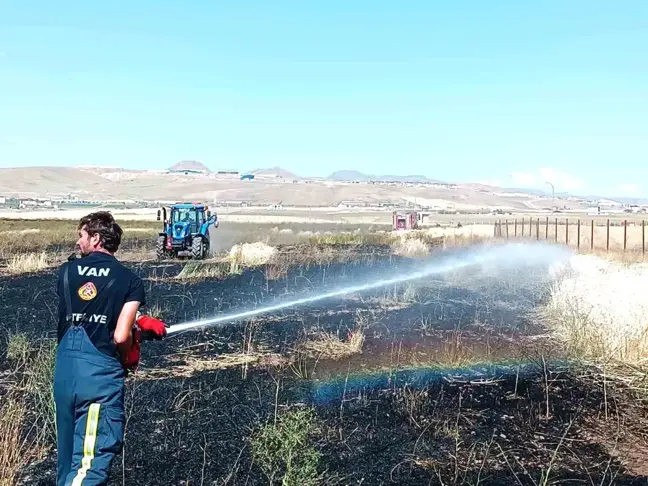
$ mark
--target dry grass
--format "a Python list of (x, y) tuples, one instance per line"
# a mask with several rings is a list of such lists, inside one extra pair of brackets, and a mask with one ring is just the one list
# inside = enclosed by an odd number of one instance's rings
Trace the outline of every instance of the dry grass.
[(194, 279), (219, 278), (227, 278), (228, 276), (240, 274), (243, 270), (251, 268), (262, 268), (267, 280), (273, 280), (285, 277), (290, 269), (299, 267), (307, 268), (313, 265), (327, 265), (352, 261), (357, 262), (362, 261), (363, 257), (359, 257), (351, 248), (318, 247), (305, 245), (285, 251), (281, 251), (262, 242), (234, 245), (226, 257), (203, 261), (189, 261), (175, 278), (183, 280)]
[(349, 245), (353, 246), (366, 245), (389, 245), (395, 242), (399, 236), (386, 232), (379, 232), (361, 233), (357, 231), (355, 232), (340, 232), (334, 233), (316, 234), (312, 236), (305, 235), (308, 243), (312, 245), (334, 245), (338, 246)]
[[(9, 258), (14, 255), (26, 253), (38, 253), (45, 252), (53, 254), (69, 252), (73, 249), (78, 236), (76, 227), (78, 221), (68, 220), (22, 220), (0, 219), (0, 258)], [(122, 247), (125, 251), (149, 243), (154, 240), (160, 227), (159, 223), (153, 222), (122, 220), (117, 220), (124, 231)]]
[(495, 229), (493, 224), (484, 224), (477, 223), (473, 224), (469, 224), (458, 227), (436, 227), (419, 230), (425, 233), (428, 237), (435, 238), (443, 238), (447, 240), (454, 240), (455, 236), (459, 240), (467, 240), (493, 237)]
[(202, 261), (190, 261), (184, 265), (181, 271), (175, 278), (182, 280), (215, 278), (219, 279), (238, 274), (244, 269), (267, 265), (277, 253), (277, 249), (262, 242), (253, 243), (237, 244), (232, 247), (227, 257), (212, 260)]
[(48, 254), (44, 251), (37, 253), (28, 253), (15, 255), (10, 258), (7, 263), (6, 271), (11, 274), (21, 274), (41, 271), (46, 269), (51, 265)]
[(348, 333), (348, 337), (347, 341), (342, 341), (338, 335), (321, 331), (316, 333), (313, 338), (300, 343), (298, 347), (298, 352), (303, 353), (314, 358), (322, 358), (338, 360), (357, 354), (361, 353), (365, 340), (365, 331), (374, 324), (373, 314), (368, 313), (358, 313), (356, 316), (354, 329)]
[[(241, 367), (246, 367), (251, 365), (264, 366), (279, 366), (284, 365), (289, 362), (289, 358), (259, 350), (253, 352), (249, 351), (229, 354), (220, 355), (212, 358), (203, 358), (190, 354), (183, 355), (184, 363), (167, 366), (160, 368), (148, 368), (138, 372), (138, 379), (163, 379), (171, 377), (190, 377), (202, 372), (206, 372)], [(179, 356), (172, 356), (174, 362)]]
[[(508, 220), (508, 235), (509, 239), (518, 238), (525, 238), (536, 240), (554, 242), (565, 245), (583, 252), (608, 252), (608, 232), (605, 224), (594, 224), (594, 230), (592, 239), (592, 221), (587, 219), (581, 219), (579, 231), (578, 218), (571, 218), (559, 217), (557, 228), (555, 218), (549, 218), (548, 225), (546, 218), (533, 218), (529, 225), (529, 217), (525, 219), (523, 227), (521, 219), (518, 220), (516, 233), (514, 220)], [(609, 253), (624, 253), (624, 241), (626, 252), (641, 253), (643, 237), (643, 231), (641, 221), (629, 221), (626, 229), (622, 222), (611, 223), (609, 230)], [(501, 226), (497, 228), (500, 237), (507, 238), (506, 220), (502, 220)], [(646, 233), (646, 246), (648, 246), (648, 227)], [(492, 231), (490, 236), (495, 235)], [(594, 244), (592, 249), (592, 240)]]
[(24, 334), (11, 334), (8, 339), (6, 355), (8, 362), (11, 366), (9, 373), (10, 381), (0, 403), (0, 486), (17, 484), (18, 475), (22, 467), (32, 461), (42, 459), (47, 453), (48, 445), (55, 443), (55, 417), (52, 384), (56, 344), (50, 340), (37, 344), (30, 343)]
[(427, 244), (420, 239), (414, 238), (409, 238), (400, 240), (392, 245), (393, 250), (393, 254), (410, 258), (425, 257), (430, 254), (430, 249)]
[(26, 391), (30, 395), (36, 417), (33, 426), (35, 430), (36, 443), (41, 451), (56, 440), (55, 409), (53, 386), (54, 371), (57, 347), (55, 340), (44, 340), (32, 346), (33, 353), (27, 365), (26, 378)]
[(426, 288), (415, 283), (403, 283), (392, 287), (383, 291), (382, 294), (373, 299), (380, 306), (385, 309), (396, 309), (408, 307), (413, 304), (419, 304), (424, 302), (428, 296), (428, 292)]
[(349, 334), (349, 341), (342, 341), (337, 335), (324, 332), (318, 332), (313, 338), (301, 343), (298, 349), (313, 358), (342, 359), (361, 352), (365, 338), (364, 331), (354, 331)]
[(267, 280), (273, 280), (284, 278), (292, 268), (301, 268), (305, 269), (315, 266), (325, 266), (344, 263), (354, 263), (358, 264), (369, 260), (374, 257), (370, 254), (359, 254), (350, 246), (314, 246), (308, 244), (301, 245), (288, 251), (274, 253), (274, 255), (264, 267), (265, 276)]
[(590, 250), (587, 248), (581, 248), (578, 252), (579, 254), (595, 256), (603, 260), (611, 261), (623, 265), (630, 265), (645, 261), (648, 254), (644, 254), (640, 249), (631, 249), (624, 251), (622, 249), (612, 248), (608, 251), (601, 249)]
[(473, 362), (473, 348), (471, 344), (463, 342), (463, 334), (459, 329), (451, 332), (447, 339), (442, 342), (440, 350), (440, 361), (445, 365), (457, 367), (465, 366)]
[(214, 278), (218, 279), (225, 278), (232, 273), (230, 264), (222, 261), (189, 261), (184, 265), (182, 269), (174, 278), (180, 280), (197, 280)]
[(148, 307), (145, 311), (146, 315), (158, 319), (164, 319), (165, 314), (169, 311), (168, 306), (162, 306), (158, 301), (153, 305)]
[(257, 242), (255, 243), (247, 243), (234, 245), (229, 252), (229, 260), (238, 264), (244, 267), (251, 267), (260, 266), (268, 263), (277, 253), (277, 249), (262, 242)]
[(5, 395), (0, 403), (0, 486), (12, 486), (17, 484), (18, 477), (20, 470), (29, 457), (28, 451), (32, 448), (32, 445), (24, 439), (23, 430), (26, 419), (26, 407), (24, 398), (21, 394), (14, 392), (10, 392)]
[(570, 354), (578, 358), (598, 360), (618, 360), (631, 363), (640, 362), (648, 358), (648, 295), (645, 290), (648, 286), (648, 264), (621, 265), (610, 261), (587, 255), (580, 255), (573, 258), (563, 277), (556, 281), (550, 290), (549, 300), (540, 313), (547, 324), (564, 343)]
[(355, 354), (361, 353), (365, 340), (365, 335), (364, 331), (360, 330), (355, 330), (357, 331), (352, 331), (349, 335), (349, 339), (348, 344), (350, 351)]

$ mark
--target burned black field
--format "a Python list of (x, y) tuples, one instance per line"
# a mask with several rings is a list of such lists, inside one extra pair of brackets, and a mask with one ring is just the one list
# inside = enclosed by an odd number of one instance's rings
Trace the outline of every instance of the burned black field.
[[(468, 269), (314, 302), (218, 326), (171, 334), (164, 341), (144, 343), (141, 368), (128, 379), (125, 453), (114, 462), (112, 484), (160, 485), (317, 484), (441, 484), (647, 484), (642, 457), (646, 411), (624, 388), (612, 386), (589, 369), (571, 363), (535, 317), (534, 310), (542, 301), (546, 269), (520, 268), (493, 273)], [(344, 248), (344, 261), (281, 266), (263, 265), (214, 276), (182, 278), (183, 262), (128, 263), (146, 281), (149, 312), (173, 324), (256, 308), (321, 292), (419, 270), (422, 261), (396, 257), (385, 246)], [(25, 333), (31, 343), (55, 337), (55, 271), (0, 278), (1, 330), (5, 335)], [(19, 484), (53, 485), (56, 452), (51, 439), (43, 453), (23, 468)], [(3, 359), (1, 384), (11, 382), (11, 361)], [(301, 247), (281, 249), (287, 255), (304, 253)], [(471, 250), (458, 248), (452, 255)]]

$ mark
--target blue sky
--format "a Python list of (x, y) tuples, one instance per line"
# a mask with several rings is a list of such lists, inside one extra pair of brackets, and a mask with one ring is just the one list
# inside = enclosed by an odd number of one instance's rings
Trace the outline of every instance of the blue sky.
[(302, 175), (327, 175), (334, 170), (352, 169), (374, 174), (416, 174), (456, 182), (493, 182), (507, 186), (547, 188), (548, 177), (559, 191), (648, 197), (648, 28), (648, 3), (644, 0), (611, 2), (597, 0), (398, 2), (332, 0), (325, 2), (112, 1), (103, 2), (0, 1), (0, 166), (95, 164), (136, 168), (164, 168), (182, 159), (200, 160), (211, 168), (251, 169), (278, 165)]

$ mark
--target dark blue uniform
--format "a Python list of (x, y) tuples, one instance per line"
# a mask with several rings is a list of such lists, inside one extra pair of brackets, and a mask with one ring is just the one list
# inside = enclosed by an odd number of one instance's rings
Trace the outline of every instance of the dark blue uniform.
[(58, 444), (58, 486), (93, 486), (106, 484), (112, 459), (122, 450), (124, 426), (124, 385), (125, 373), (113, 337), (119, 315), (124, 304), (130, 301), (139, 301), (144, 306), (145, 291), (141, 279), (121, 264), (114, 256), (101, 252), (95, 252), (83, 258), (67, 262), (60, 268), (57, 291), (59, 298), (58, 348), (54, 378), (54, 391)]

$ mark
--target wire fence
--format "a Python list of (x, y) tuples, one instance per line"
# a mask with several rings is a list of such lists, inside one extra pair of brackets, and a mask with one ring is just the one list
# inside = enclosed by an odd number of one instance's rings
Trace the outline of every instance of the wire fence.
[(558, 218), (530, 218), (499, 220), (495, 222), (493, 236), (497, 238), (516, 239), (531, 239), (552, 241), (581, 249), (612, 251), (626, 251), (639, 252), (645, 256), (646, 244), (646, 220), (611, 222), (609, 218), (604, 224), (597, 223), (594, 219), (585, 221), (580, 219)]

